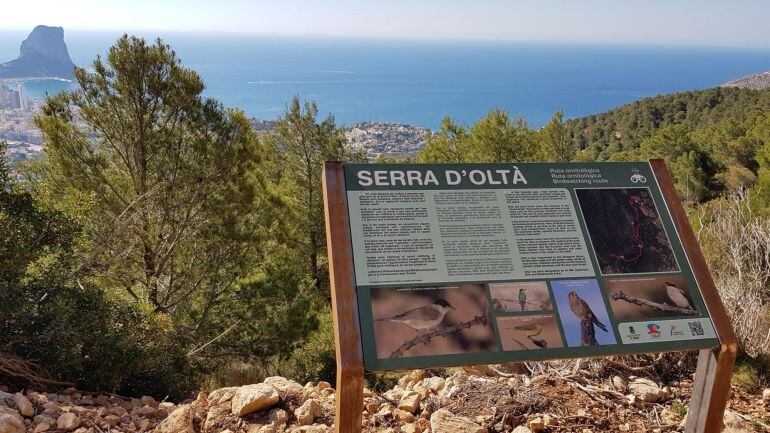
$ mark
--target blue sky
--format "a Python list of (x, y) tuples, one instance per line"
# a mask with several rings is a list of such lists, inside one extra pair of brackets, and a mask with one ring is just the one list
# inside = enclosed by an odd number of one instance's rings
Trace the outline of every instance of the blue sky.
[(312, 36), (438, 39), (476, 39), (565, 42), (631, 43), (673, 45), (734, 46), (770, 47), (770, 27), (766, 24), (770, 11), (770, 2), (757, 0), (743, 1), (650, 0), (646, 1), (588, 0), (581, 1), (565, 0), (319, 0), (57, 0), (11, 0), (3, 5), (0, 17), (0, 30), (20, 29), (28, 30), (36, 24), (59, 25), (66, 29), (153, 30), (167, 30)]

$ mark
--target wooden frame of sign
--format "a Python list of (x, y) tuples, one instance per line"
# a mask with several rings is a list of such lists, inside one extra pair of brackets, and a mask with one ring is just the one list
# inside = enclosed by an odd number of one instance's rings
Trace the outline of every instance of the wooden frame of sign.
[[(337, 373), (335, 431), (339, 433), (359, 433), (362, 428), (364, 365), (349, 216), (343, 163), (334, 161), (325, 163), (323, 175), (323, 188), (333, 316)], [(722, 431), (722, 418), (730, 392), (730, 381), (737, 353), (738, 343), (696, 238), (674, 186), (674, 182), (662, 159), (648, 161), (670, 212), (714, 326), (720, 344), (717, 349), (700, 349), (685, 431), (689, 433), (716, 433)]]

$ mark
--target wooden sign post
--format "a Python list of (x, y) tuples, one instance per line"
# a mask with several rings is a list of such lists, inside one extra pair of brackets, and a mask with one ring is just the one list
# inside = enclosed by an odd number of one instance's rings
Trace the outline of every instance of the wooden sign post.
[(730, 383), (738, 348), (738, 342), (711, 275), (697, 240), (675, 188), (674, 182), (662, 159), (653, 159), (650, 163), (666, 202), (669, 207), (681, 239), (717, 333), (720, 345), (717, 349), (701, 349), (699, 353), (693, 388), (687, 418), (686, 433), (721, 433), (723, 416), (730, 393)]
[(362, 347), (355, 282), (350, 230), (343, 166), (341, 162), (327, 162), (324, 168), (323, 185), (332, 306), (335, 342), (336, 368), (337, 366), (335, 431), (339, 433), (357, 433), (361, 431), (363, 403), (364, 371), (362, 352)]
[[(687, 420), (687, 433), (720, 433), (738, 346), (735, 335), (671, 177), (662, 159), (645, 163), (517, 164), (461, 164), (446, 165), (394, 164), (348, 165), (328, 161), (324, 167), (323, 184), (337, 367), (335, 432), (356, 433), (362, 430), (364, 370), (406, 369), (671, 351), (700, 350)], [(462, 343), (481, 338), (475, 345), (446, 349), (454, 336), (474, 327), (476, 333), (463, 335)], [(575, 321), (586, 307), (601, 329), (589, 321)], [(534, 330), (526, 336), (503, 334), (517, 324), (519, 329)], [(460, 246), (474, 245), (465, 257)], [(488, 258), (477, 260), (488, 245)], [(620, 215), (605, 212), (612, 205)]]

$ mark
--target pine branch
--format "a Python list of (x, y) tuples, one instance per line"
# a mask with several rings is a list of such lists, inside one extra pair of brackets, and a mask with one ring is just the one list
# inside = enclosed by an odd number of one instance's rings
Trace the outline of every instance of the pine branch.
[(402, 357), (404, 353), (413, 347), (422, 344), (429, 344), (432, 338), (445, 336), (470, 328), (477, 325), (487, 326), (490, 321), (486, 310), (483, 315), (479, 315), (468, 321), (459, 323), (445, 328), (439, 328), (427, 333), (419, 335), (404, 343), (391, 353), (390, 358), (397, 358)]
[(656, 303), (648, 300), (626, 295), (623, 291), (613, 292), (611, 296), (613, 300), (623, 300), (630, 303), (642, 306), (648, 306), (661, 311), (674, 312), (689, 315), (693, 315), (698, 314), (696, 310), (688, 308), (683, 308), (664, 304)]

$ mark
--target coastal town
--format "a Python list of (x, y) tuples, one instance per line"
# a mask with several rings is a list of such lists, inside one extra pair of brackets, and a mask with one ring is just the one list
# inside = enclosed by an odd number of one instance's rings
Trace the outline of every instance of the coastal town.
[(9, 82), (0, 84), (0, 140), (8, 143), (8, 160), (12, 164), (33, 158), (41, 153), (43, 141), (42, 134), (34, 125), (33, 118), (40, 106), (40, 101), (28, 98), (23, 85)]
[[(40, 100), (27, 98), (23, 85), (8, 84), (0, 84), (0, 141), (5, 141), (8, 145), (7, 153), (9, 163), (15, 164), (41, 155), (43, 148), (43, 136), (34, 124), (33, 120), (42, 103)], [(344, 129), (348, 144), (353, 148), (365, 150), (369, 158), (374, 159), (381, 156), (390, 157), (403, 157), (416, 154), (424, 145), (430, 130), (421, 127), (397, 123), (373, 121), (358, 123)], [(275, 122), (254, 118), (251, 122), (253, 129), (262, 132), (272, 131)]]

